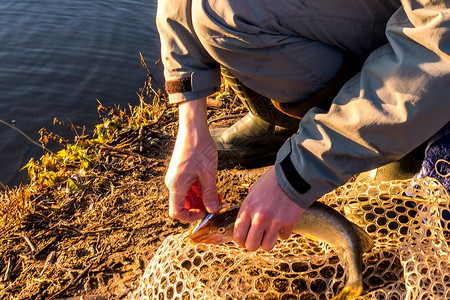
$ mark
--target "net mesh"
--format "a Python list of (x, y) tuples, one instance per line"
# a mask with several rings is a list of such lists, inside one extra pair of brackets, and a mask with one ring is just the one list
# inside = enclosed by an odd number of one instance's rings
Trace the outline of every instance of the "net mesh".
[[(450, 299), (450, 268), (449, 264), (450, 222), (449, 196), (439, 183), (430, 179), (424, 179), (416, 182), (404, 181), (349, 183), (319, 199), (340, 212), (350, 220), (366, 230), (374, 239), (375, 247), (363, 257), (364, 292), (358, 299)], [(182, 234), (166, 238), (149, 264), (135, 292), (131, 295), (131, 299), (172, 299), (176, 300), (199, 299), (278, 299), (282, 300), (331, 299), (345, 286), (347, 276), (345, 262), (340, 260), (338, 251), (327, 244), (309, 239), (299, 235), (293, 235), (289, 240), (279, 241), (271, 252), (258, 251), (252, 252), (241, 249), (233, 242), (223, 245), (190, 245)]]

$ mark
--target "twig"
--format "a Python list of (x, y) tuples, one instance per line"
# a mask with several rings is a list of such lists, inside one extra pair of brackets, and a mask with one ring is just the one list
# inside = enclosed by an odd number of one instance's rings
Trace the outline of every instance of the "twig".
[(166, 105), (163, 109), (163, 110), (160, 114), (157, 119), (150, 124), (149, 125), (149, 126), (153, 126), (157, 124), (158, 122), (159, 124), (159, 122), (165, 114), (168, 108)]
[(106, 244), (101, 251), (99, 256), (97, 256), (96, 262), (97, 266), (101, 261), (106, 251), (106, 250), (109, 245), (110, 244)]
[(70, 122), (72, 130), (74, 131), (77, 137), (79, 137), (79, 135), (74, 125), (70, 119), (67, 120)]
[(71, 231), (76, 233), (81, 236), (83, 235), (83, 232), (80, 230), (62, 221), (59, 221), (59, 222), (50, 226), (48, 230), (52, 230), (56, 228), (61, 231), (61, 230), (65, 229), (67, 231)]
[(103, 228), (92, 230), (86, 230), (80, 231), (84, 234), (82, 235), (86, 235), (98, 233), (108, 231), (120, 229), (124, 229), (124, 227), (109, 227), (107, 228)]
[(6, 191), (10, 188), (2, 182), (0, 180), (0, 186)]
[(238, 118), (244, 117), (247, 113), (243, 113), (239, 114), (229, 115), (222, 116), (212, 119), (208, 121), (208, 125), (212, 124), (211, 123), (223, 120)]
[(207, 108), (210, 109), (218, 110), (223, 109), (223, 108), (225, 105), (223, 102), (223, 100), (219, 100), (214, 98), (208, 97), (207, 100)]
[[(155, 79), (153, 75), (150, 71), (146, 64), (142, 54), (140, 51), (139, 53), (141, 59), (141, 63), (145, 69), (146, 69), (149, 76), (150, 76), (151, 82), (155, 82), (159, 89), (160, 85)], [(156, 91), (154, 91), (153, 87), (150, 86), (151, 89), (155, 95), (157, 95)]]
[[(22, 238), (22, 236), (15, 233), (14, 232), (12, 236), (8, 236), (1, 239), (7, 241), (13, 240), (20, 239)], [(0, 236), (3, 236), (7, 230), (0, 232)]]
[(60, 236), (55, 236), (53, 237), (40, 249), (34, 254), (34, 257), (36, 257), (40, 254), (49, 246), (55, 242), (59, 237)]
[(118, 247), (118, 249), (122, 249), (122, 248), (127, 246), (131, 240), (134, 235), (135, 231), (135, 230), (134, 228), (125, 242), (120, 244)]
[(232, 109), (234, 105), (237, 101), (238, 100), (238, 96), (236, 94), (233, 99), (233, 102), (231, 104), (229, 110), (228, 108), (228, 113), (227, 113), (228, 115), (231, 114)]
[(142, 155), (139, 154), (126, 149), (121, 149), (116, 147), (110, 146), (106, 144), (100, 144), (99, 146), (102, 148), (107, 149), (113, 151), (119, 152), (120, 153), (129, 155), (133, 156), (149, 161), (151, 161), (151, 159)]
[(49, 266), (53, 265), (56, 260), (56, 251), (51, 251), (47, 257), (42, 270), (39, 276), (41, 277), (42, 275), (48, 267)]
[(8, 259), (7, 267), (3, 278), (3, 281), (10, 281), (11, 277), (11, 274), (15, 265), (16, 259), (12, 254)]
[(22, 237), (27, 243), (31, 249), (32, 253), (36, 252), (36, 247), (35, 247), (26, 233), (22, 232)]
[(72, 286), (76, 284), (90, 269), (92, 265), (90, 264), (74, 279), (65, 286), (64, 288), (52, 295), (48, 298), (49, 300), (54, 299), (63, 293)]
[(6, 288), (0, 291), (0, 296), (6, 295), (8, 293), (16, 287), (21, 285), (25, 285), (23, 284), (14, 284), (10, 283)]

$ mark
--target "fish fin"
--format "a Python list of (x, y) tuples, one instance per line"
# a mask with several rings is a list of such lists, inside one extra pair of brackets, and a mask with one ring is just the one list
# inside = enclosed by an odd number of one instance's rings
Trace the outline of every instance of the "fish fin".
[(360, 239), (361, 244), (361, 248), (364, 254), (365, 253), (369, 251), (373, 248), (374, 244), (374, 242), (373, 240), (367, 232), (360, 227), (355, 224), (352, 224), (358, 235)]
[(314, 241), (320, 242), (321, 240), (320, 241), (317, 237), (304, 233), (302, 233), (302, 236), (306, 237)]
[(351, 287), (352, 286), (345, 286), (341, 292), (330, 300), (345, 300), (352, 299), (360, 295), (362, 291), (362, 287), (356, 289)]

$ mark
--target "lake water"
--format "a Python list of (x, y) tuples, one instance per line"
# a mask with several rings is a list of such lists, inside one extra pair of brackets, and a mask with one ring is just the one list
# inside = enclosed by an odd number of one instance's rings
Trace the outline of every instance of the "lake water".
[[(26, 133), (35, 140), (39, 139), (38, 130), (43, 127), (60, 134), (68, 135), (70, 130), (52, 125), (54, 116), (63, 121), (71, 120), (74, 125), (85, 125), (91, 128), (99, 121), (96, 109), (98, 98), (104, 106), (118, 104), (122, 107), (138, 102), (137, 92), (146, 80), (146, 72), (140, 64), (139, 52), (143, 55), (159, 83), (162, 83), (162, 66), (153, 64), (159, 59), (159, 40), (155, 25), (156, 0), (133, 1), (129, 0), (2, 0), (0, 4), (0, 118)], [(31, 143), (16, 131), (0, 123), (0, 182), (11, 187), (27, 180), (26, 171), (19, 171), (31, 157), (39, 158), (43, 153), (41, 149)]]

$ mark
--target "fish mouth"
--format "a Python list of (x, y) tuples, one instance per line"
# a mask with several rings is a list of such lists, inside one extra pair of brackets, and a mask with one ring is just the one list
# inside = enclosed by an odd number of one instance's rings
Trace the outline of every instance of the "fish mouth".
[(190, 232), (190, 235), (192, 235), (199, 231), (202, 228), (217, 214), (214, 213), (209, 213), (206, 217), (202, 219), (198, 225)]
[(222, 236), (212, 237), (208, 234), (203, 234), (205, 235), (198, 236), (193, 239), (191, 239), (193, 238), (188, 236), (190, 243), (195, 244), (193, 245), (202, 243), (205, 244), (220, 244), (229, 242), (233, 239), (231, 238), (230, 238)]
[(188, 235), (187, 238), (191, 244), (208, 243), (208, 240), (210, 241), (211, 239), (207, 239), (209, 238), (205, 235), (199, 236), (193, 238), (192, 235)]

